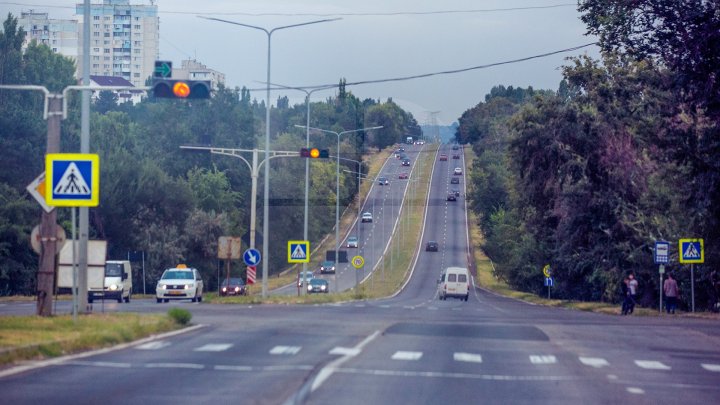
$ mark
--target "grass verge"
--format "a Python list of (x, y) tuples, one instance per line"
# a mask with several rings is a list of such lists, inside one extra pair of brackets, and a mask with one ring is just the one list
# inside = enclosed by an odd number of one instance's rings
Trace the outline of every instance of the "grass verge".
[(178, 329), (182, 326), (165, 315), (144, 315), (129, 313), (115, 313), (111, 314), (96, 314), (79, 316), (76, 324), (70, 315), (50, 317), (28, 316), (0, 316), (0, 366), (26, 360), (37, 360), (105, 347), (132, 341), (151, 335)]

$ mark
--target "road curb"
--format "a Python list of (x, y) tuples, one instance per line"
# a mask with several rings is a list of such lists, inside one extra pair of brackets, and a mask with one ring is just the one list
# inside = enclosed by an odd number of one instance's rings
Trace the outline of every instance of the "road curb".
[(80, 353), (72, 354), (41, 361), (34, 362), (13, 367), (0, 371), (0, 378), (6, 377), (32, 370), (62, 363), (68, 361), (111, 352), (124, 349), (149, 342), (158, 339), (166, 338), (194, 331), (206, 326), (207, 325), (199, 324), (190, 327), (164, 333), (156, 335), (152, 335), (141, 339), (113, 346)]

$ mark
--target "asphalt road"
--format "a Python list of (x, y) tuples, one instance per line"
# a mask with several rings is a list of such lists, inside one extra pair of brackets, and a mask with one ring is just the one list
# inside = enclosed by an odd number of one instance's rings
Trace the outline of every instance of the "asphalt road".
[[(367, 404), (507, 403), (590, 404), (706, 404), (720, 402), (720, 326), (717, 321), (670, 317), (614, 316), (538, 306), (498, 296), (475, 287), (468, 302), (436, 299), (436, 281), (441, 266), (462, 265), (465, 260), (464, 200), (443, 203), (442, 198), (453, 163), (450, 159), (445, 170), (439, 161), (434, 170), (432, 188), (428, 216), (423, 241), (432, 236), (442, 244), (439, 252), (421, 252), (410, 281), (396, 297), (375, 301), (309, 306), (245, 306), (194, 304), (186, 301), (160, 305), (148, 300), (135, 300), (129, 304), (108, 303), (105, 310), (164, 311), (175, 305), (190, 310), (202, 329), (110, 352), (79, 358), (67, 358), (49, 365), (0, 378), (3, 403), (21, 404), (54, 403), (120, 403)], [(0, 313), (33, 312), (32, 304), (0, 304)]]

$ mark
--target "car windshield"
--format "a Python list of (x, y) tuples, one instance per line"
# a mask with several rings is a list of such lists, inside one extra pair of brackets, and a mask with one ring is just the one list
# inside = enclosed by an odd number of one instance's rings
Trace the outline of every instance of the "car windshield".
[(330, 267), (334, 266), (334, 262), (332, 261), (326, 261), (322, 263), (322, 266), (326, 267)]
[(323, 279), (319, 279), (315, 278), (313, 279), (312, 279), (308, 282), (312, 285), (323, 285), (328, 283)]
[(165, 280), (176, 280), (181, 279), (185, 280), (194, 278), (192, 271), (180, 270), (168, 270), (163, 274), (162, 279)]
[[(229, 285), (243, 285), (244, 283), (242, 279), (240, 278), (230, 278), (229, 281)], [(222, 284), (224, 286), (228, 286), (228, 279), (225, 279)]]
[(353, 241), (357, 241), (358, 240), (357, 237), (352, 236), (348, 238), (348, 241), (353, 242)]
[(105, 276), (116, 277), (120, 277), (122, 274), (122, 264), (120, 263), (106, 263), (105, 268)]

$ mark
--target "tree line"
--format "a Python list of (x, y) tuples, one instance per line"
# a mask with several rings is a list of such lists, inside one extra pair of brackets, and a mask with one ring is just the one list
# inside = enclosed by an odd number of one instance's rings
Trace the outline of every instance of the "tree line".
[(565, 299), (615, 301), (620, 300), (620, 284), (626, 273), (634, 271), (641, 284), (641, 304), (657, 305), (660, 276), (653, 255), (654, 241), (663, 240), (671, 243), (671, 258), (666, 270), (674, 273), (680, 284), (684, 305), (689, 306), (691, 289), (689, 267), (678, 263), (677, 241), (681, 238), (704, 238), (706, 263), (695, 266), (696, 307), (703, 309), (718, 301), (720, 254), (720, 70), (720, 7), (717, 2), (642, 0), (637, 2), (589, 0), (578, 3), (589, 33), (598, 36), (602, 55), (598, 61), (586, 56), (572, 58), (563, 70), (563, 80), (555, 92), (498, 86), (481, 103), (462, 114), (456, 136), (458, 142), (472, 144), (475, 154), (470, 202), (486, 238), (483, 248), (493, 261), (497, 275), (519, 289), (540, 294), (544, 292), (542, 268), (550, 263), (555, 281), (554, 294)]
[[(219, 236), (241, 236), (249, 230), (250, 206), (250, 172), (242, 161), (230, 157), (180, 149), (181, 144), (264, 150), (265, 101), (258, 102), (246, 88), (228, 88), (220, 85), (209, 100), (178, 101), (149, 97), (137, 104), (118, 103), (116, 94), (102, 91), (92, 105), (90, 121), (90, 152), (100, 154), (100, 207), (90, 209), (90, 239), (107, 239), (110, 259), (123, 259), (132, 251), (144, 251), (147, 285), (151, 292), (162, 271), (181, 262), (200, 269), (209, 287), (217, 285), (217, 241)], [(30, 231), (40, 220), (41, 210), (24, 189), (44, 168), (47, 126), (42, 116), (43, 98), (39, 92), (0, 90), (0, 148), (3, 152), (0, 173), (0, 295), (34, 294), (38, 260), (30, 245)], [(407, 135), (419, 136), (420, 129), (412, 115), (390, 100), (360, 99), (347, 91), (342, 79), (333, 96), (311, 104), (310, 126), (336, 131), (382, 125), (384, 129), (341, 138), (341, 157), (361, 161), (366, 154), (401, 141)], [(74, 62), (33, 41), (23, 52), (24, 33), (13, 16), (9, 14), (0, 33), (0, 84), (30, 84), (46, 86), (52, 93), (76, 83)], [(269, 269), (272, 276), (287, 268), (286, 240), (302, 239), (304, 208), (304, 161), (299, 158), (273, 158), (270, 177), (270, 245)], [(358, 176), (342, 172), (359, 170), (354, 162), (342, 162), (339, 197), (335, 195), (335, 161), (312, 160), (308, 236), (313, 244), (333, 229), (336, 197), (340, 199), (342, 209), (356, 198)], [(306, 105), (291, 105), (286, 97), (279, 97), (271, 112), (271, 150), (299, 151), (305, 144), (305, 131), (293, 126), (306, 124)], [(71, 94), (68, 118), (62, 122), (61, 152), (79, 152), (80, 116), (78, 94)], [(311, 145), (335, 152), (337, 140), (334, 135), (311, 135)], [(70, 210), (59, 208), (59, 223), (70, 234)], [(136, 271), (135, 286), (143, 286), (140, 271)], [(262, 213), (262, 187), (259, 187), (258, 212)], [(239, 276), (244, 268), (236, 264), (233, 271)], [(262, 230), (261, 213), (256, 228)]]

